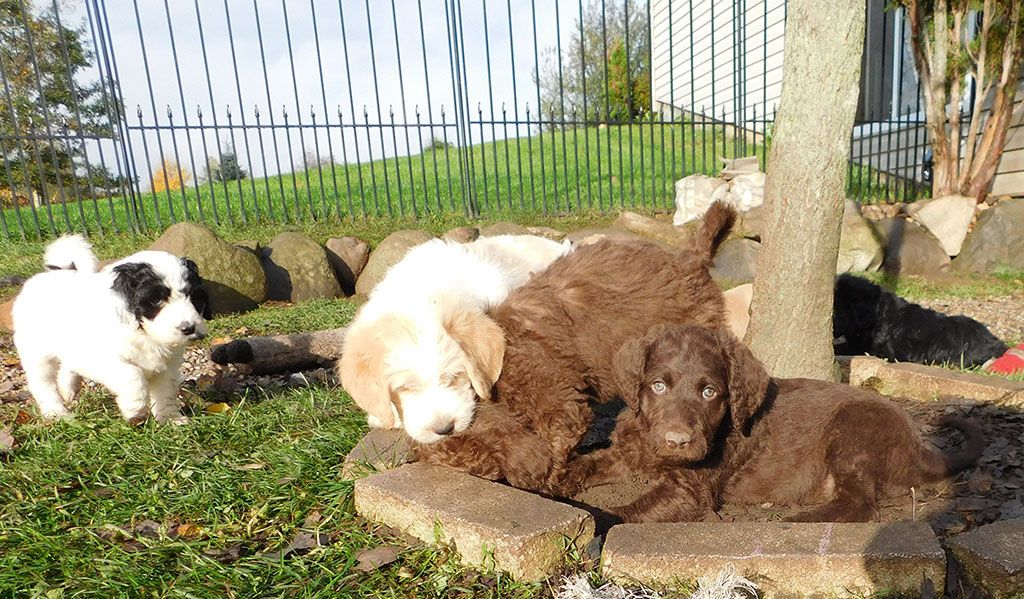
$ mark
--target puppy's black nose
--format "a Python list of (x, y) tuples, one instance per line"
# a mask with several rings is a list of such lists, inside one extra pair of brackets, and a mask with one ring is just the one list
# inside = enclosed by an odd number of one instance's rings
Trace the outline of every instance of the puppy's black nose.
[(195, 324), (190, 322), (184, 322), (178, 325), (178, 329), (182, 334), (186, 336), (192, 336), (195, 332)]
[(447, 422), (447, 424), (439, 425), (433, 431), (438, 435), (442, 436), (446, 436), (450, 435), (454, 431), (455, 425), (454, 420)]

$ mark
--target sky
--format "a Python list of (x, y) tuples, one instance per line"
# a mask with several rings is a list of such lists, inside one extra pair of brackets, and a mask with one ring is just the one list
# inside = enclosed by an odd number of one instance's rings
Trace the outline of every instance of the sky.
[[(168, 106), (175, 125), (197, 125), (200, 111), (205, 125), (226, 125), (229, 105), (234, 124), (254, 124), (257, 108), (261, 124), (283, 124), (286, 111), (289, 124), (315, 122), (337, 124), (339, 106), (345, 123), (365, 123), (364, 107), (370, 123), (396, 123), (415, 123), (418, 106), (422, 123), (440, 123), (442, 106), (447, 124), (453, 123), (453, 81), (445, 0), (109, 0), (100, 3), (100, 18), (109, 21), (111, 44), (130, 125), (168, 124)], [(503, 102), (511, 119), (515, 105), (524, 120), (528, 104), (536, 117), (537, 91), (532, 79), (535, 55), (555, 45), (559, 28), (565, 45), (580, 9), (576, 1), (537, 0), (534, 4), (520, 0), (461, 0), (461, 11), (469, 109), (489, 120), (492, 106), (499, 120)], [(290, 143), (283, 129), (264, 130), (265, 172), (254, 129), (249, 130), (253, 174), (288, 172), (301, 161), (302, 149), (320, 145), (320, 156), (329, 155), (327, 132), (289, 130)], [(150, 155), (149, 168), (143, 155), (136, 160), (137, 171), (144, 174), (159, 162), (159, 145), (170, 158), (176, 145), (182, 164), (188, 166), (190, 144), (200, 172), (206, 155), (217, 156), (215, 133), (191, 131), (191, 145), (181, 129), (174, 134), (140, 130), (132, 133), (133, 143), (140, 146), (144, 134)], [(354, 163), (357, 141), (361, 160), (396, 154), (391, 128), (346, 128), (343, 141), (348, 160)], [(408, 129), (408, 148), (404, 129), (395, 130), (398, 154), (417, 153), (430, 136), (443, 137), (443, 129)], [(81, 23), (89, 40), (86, 3), (70, 3), (61, 15), (70, 24)], [(342, 162), (342, 132), (335, 126), (329, 135), (336, 161)], [(243, 132), (237, 127), (234, 135), (244, 167)], [(222, 148), (230, 142), (231, 136), (225, 128), (219, 135)], [(473, 144), (480, 141), (479, 127), (472, 127)], [(448, 137), (455, 141), (455, 127), (447, 127)], [(499, 125), (495, 137), (506, 136)]]

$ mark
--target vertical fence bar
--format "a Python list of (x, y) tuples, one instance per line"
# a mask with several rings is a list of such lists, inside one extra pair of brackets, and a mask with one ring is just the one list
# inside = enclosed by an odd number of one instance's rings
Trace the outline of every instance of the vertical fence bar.
[[(196, 167), (191, 137), (191, 133), (180, 73), (179, 61), (177, 51), (177, 46), (173, 29), (168, 0), (164, 0), (165, 13), (171, 47), (177, 86), (178, 89), (186, 140), (193, 177), (193, 181), (196, 195), (197, 210), (200, 216), (200, 221), (203, 221), (203, 211), (199, 185), (199, 173)], [(190, 219), (185, 191), (186, 185), (182, 179), (182, 198), (186, 219)], [(181, 167), (177, 149), (177, 143), (174, 142), (175, 151), (180, 173)], [(173, 125), (171, 129), (173, 140), (174, 132)], [(170, 119), (170, 106), (167, 113)]]
[[(585, 46), (583, 0), (578, 0), (578, 20), (580, 47), (581, 80), (582, 94), (583, 125), (584, 137), (585, 175), (587, 185), (587, 200), (588, 208), (593, 209), (592, 183), (590, 157), (590, 129), (588, 121), (590, 116), (588, 109), (587, 80), (587, 75)], [(600, 208), (600, 197), (601, 193), (600, 178), (598, 178), (598, 204)], [(600, 177), (600, 165), (598, 161), (598, 177)], [(599, 143), (598, 148), (598, 158), (599, 156)]]
[[(358, 134), (356, 126), (356, 115), (353, 92), (347, 36), (342, 0), (338, 0), (338, 7), (342, 46), (348, 93), (350, 114), (352, 119), (353, 136), (362, 214), (364, 220), (367, 216), (366, 194), (359, 146)], [(379, 210), (378, 199), (376, 185), (373, 185), (374, 211)], [(368, 128), (366, 132), (368, 149), (370, 146), (370, 132)], [(341, 122), (341, 111), (339, 106), (339, 122)], [(372, 175), (373, 169), (372, 163), (369, 167)], [(344, 148), (344, 137), (341, 142)]]
[[(377, 67), (369, 0), (365, 0), (364, 4), (366, 12), (368, 37), (372, 72), (374, 85), (374, 90), (377, 118), (377, 124), (381, 146), (382, 164), (388, 215), (393, 217), (394, 213), (391, 198), (391, 191), (388, 170), (388, 164), (383, 127), (383, 114), (381, 109), (378, 72)], [(371, 162), (371, 175), (374, 169)]]
[[(199, 39), (205, 79), (210, 107), (217, 152), (218, 166), (223, 159), (224, 154), (220, 138), (220, 130), (217, 115), (217, 105), (214, 97), (205, 40), (205, 34), (198, 0), (194, 0), (194, 8)], [(214, 184), (214, 174), (211, 170), (206, 140), (206, 129), (201, 127), (200, 132), (203, 143), (203, 150), (206, 155), (207, 173), (208, 182), (210, 186), (211, 201), (215, 222), (219, 222), (217, 211)], [(225, 206), (230, 222), (234, 223), (233, 212), (231, 208), (231, 199), (229, 194), (227, 181), (220, 170), (219, 175), (225, 200)], [(246, 223), (244, 197), (242, 193), (241, 179), (237, 179), (239, 212), (242, 223)], [(202, 115), (201, 110), (197, 105), (197, 110), (201, 125)], [(237, 152), (235, 156), (237, 162)]]
[[(434, 119), (432, 109), (432, 104), (429, 69), (427, 59), (426, 44), (426, 40), (423, 23), (422, 0), (417, 0), (417, 7), (419, 20), (421, 45), (421, 51), (424, 73), (424, 79), (426, 94), (428, 120), (430, 124), (430, 138), (429, 143), (433, 166), (436, 202), (438, 211), (442, 210), (437, 157), (437, 148), (435, 147), (434, 126)], [(424, 184), (426, 187), (426, 181), (424, 178)]]
[[(332, 187), (334, 195), (335, 211), (337, 218), (341, 219), (341, 210), (336, 171), (337, 169), (334, 150), (330, 132), (330, 114), (327, 103), (321, 48), (319, 36), (319, 28), (314, 1), (310, 0), (310, 12), (312, 23), (318, 70), (324, 119), (323, 127), (325, 131), (329, 156)], [(320, 169), (322, 204), (323, 202), (322, 165)], [(318, 132), (314, 127), (314, 137)], [(325, 207), (325, 217), (327, 212)]]
[[(312, 197), (311, 184), (309, 169), (316, 165), (308, 164), (304, 130), (301, 116), (302, 112), (298, 89), (297, 78), (294, 61), (294, 53), (290, 30), (290, 21), (288, 15), (287, 0), (282, 0), (281, 4), (285, 37), (295, 103), (296, 126), (299, 138), (302, 155), (303, 176), (305, 185), (307, 201), (311, 217), (316, 218), (316, 212)], [(289, 158), (292, 163), (293, 175), (293, 185), (297, 185), (295, 170), (297, 166), (290, 152)], [(296, 200), (297, 218), (301, 218), (300, 202), (297, 193)], [(287, 111), (283, 108), (286, 125), (286, 135), (289, 130), (287, 126)], [(288, 148), (291, 152), (291, 143), (289, 138)], [(316, 161), (319, 162), (319, 154)]]
[[(10, 113), (11, 122), (16, 134), (14, 137), (15, 147), (21, 163), (23, 180), (25, 185), (36, 236), (41, 238), (42, 234), (38, 212), (35, 202), (35, 191), (32, 187), (29, 179), (31, 175), (28, 163), (29, 157), (22, 144), (22, 137), (17, 134), (21, 129), (13, 100), (8, 78), (4, 62), (0, 60), (0, 77), (4, 85), (4, 97)], [(52, 216), (52, 212), (48, 212), (50, 223), (51, 233), (55, 232)], [(44, 186), (44, 179), (40, 177), (40, 187)], [(26, 143), (33, 140), (26, 139)], [(18, 214), (20, 224), (20, 210)]]
[[(571, 210), (568, 174), (567, 143), (566, 139), (567, 135), (565, 113), (565, 97), (563, 76), (560, 13), (558, 0), (555, 0), (554, 6), (556, 31), (556, 39), (560, 112), (560, 131), (562, 150), (562, 156), (563, 174), (565, 178), (566, 198), (566, 208)], [(579, 205), (579, 189), (576, 185), (576, 204)], [(556, 190), (555, 207), (558, 211), (558, 199)], [(556, 150), (553, 147), (553, 164)], [(552, 139), (555, 141), (554, 125)], [(555, 168), (555, 177), (557, 182), (557, 168)]]
[[(267, 106), (266, 110), (269, 118), (271, 138), (273, 144), (276, 175), (281, 201), (282, 218), (285, 223), (289, 222), (289, 216), (283, 178), (284, 176), (280, 162), (280, 153), (277, 142), (277, 133), (273, 113), (273, 102), (271, 96), (266, 60), (266, 56), (261, 21), (258, 4), (258, 0), (253, 0), (253, 10), (256, 27)], [(255, 115), (258, 127), (260, 118), (257, 106)], [(267, 179), (268, 192), (270, 174), (265, 170), (264, 175)], [(262, 136), (262, 129), (259, 129), (261, 137), (261, 148), (263, 147)]]
[[(227, 0), (223, 1), (233, 73), (234, 74), (235, 88), (246, 155), (246, 160), (249, 170), (250, 185), (253, 196), (254, 217), (258, 221), (260, 217), (259, 199), (256, 188), (255, 179), (255, 171), (251, 153), (248, 130), (245, 115), (245, 104), (242, 97), (240, 79), (238, 70), (237, 57), (230, 11)], [(267, 196), (268, 217), (273, 221), (273, 208), (266, 163), (265, 150), (262, 137), (262, 132), (259, 132), (259, 140), (264, 180), (263, 186)], [(227, 115), (234, 153), (237, 161), (238, 155), (238, 147), (235, 141), (234, 128), (231, 119), (230, 105), (227, 105)], [(244, 197), (241, 191), (241, 183), (239, 180), (240, 213), (244, 224), (246, 217)], [(216, 110), (215, 106), (211, 109)]]
[[(402, 118), (402, 126), (405, 140), (409, 181), (410, 197), (410, 204), (413, 216), (417, 218), (419, 216), (416, 204), (416, 198), (411, 150), (408, 128), (408, 120), (401, 53), (400, 40), (397, 21), (397, 15), (394, 0), (391, 3), (393, 28), (397, 63), (397, 70), (400, 94), (400, 103)], [(396, 165), (396, 172), (399, 170), (397, 142), (395, 147)], [(400, 194), (403, 193), (399, 182)]]
[(515, 65), (515, 60), (512, 12), (511, 5), (511, 0), (506, 0), (506, 5), (508, 16), (509, 47), (510, 51), (510, 69), (512, 81), (512, 90), (513, 110), (516, 127), (515, 131), (516, 135), (516, 151), (519, 191), (519, 208), (524, 211), (525, 207), (524, 199), (525, 191), (522, 164), (521, 137), (519, 134), (519, 120), (518, 92)]
[[(538, 75), (536, 86), (538, 132), (539, 157), (541, 176), (541, 183), (542, 203), (544, 214), (548, 213), (546, 174), (546, 166), (544, 158), (544, 138), (543, 131), (544, 127), (543, 118), (544, 112), (541, 95), (539, 76)], [(531, 12), (533, 33), (534, 67), (536, 73), (540, 74), (539, 63), (539, 49), (537, 29), (536, 8), (536, 4), (535, 0), (531, 0)], [(555, 185), (555, 196), (557, 199), (557, 174), (556, 172), (554, 177)]]

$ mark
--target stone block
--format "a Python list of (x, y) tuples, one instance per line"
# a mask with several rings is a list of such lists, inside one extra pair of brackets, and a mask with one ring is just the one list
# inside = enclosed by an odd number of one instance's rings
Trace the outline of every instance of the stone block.
[(506, 571), (519, 580), (545, 580), (564, 565), (568, 551), (582, 552), (594, 535), (594, 520), (584, 511), (519, 490), (477, 478), (453, 469), (429, 464), (410, 464), (355, 481), (355, 510), (364, 518), (383, 524), (429, 543), (453, 544), (464, 564)]
[(602, 557), (602, 572), (607, 579), (624, 584), (642, 584), (653, 588), (676, 587), (678, 582), (713, 576), (731, 563), (741, 575), (758, 585), (761, 597), (830, 596), (892, 592), (920, 597), (924, 588), (943, 590), (945, 574), (945, 554), (927, 523), (764, 523), (742, 522), (738, 523), (659, 523), (618, 525), (609, 530)]
[(1015, 519), (996, 522), (954, 537), (949, 542), (953, 554), (963, 573), (971, 583), (995, 599), (1024, 597), (1024, 532), (1024, 519)]
[(1001, 377), (954, 371), (941, 367), (907, 363), (891, 363), (878, 358), (866, 356), (855, 356), (840, 360), (849, 364), (849, 384), (856, 386), (864, 386), (884, 395), (907, 397), (922, 400), (928, 400), (941, 396), (958, 396), (1008, 405), (1024, 406), (1024, 384)]

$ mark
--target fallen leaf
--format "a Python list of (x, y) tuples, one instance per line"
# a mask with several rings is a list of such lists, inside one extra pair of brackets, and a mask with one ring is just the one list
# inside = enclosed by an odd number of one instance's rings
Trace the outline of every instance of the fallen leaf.
[(205, 556), (222, 563), (230, 563), (236, 561), (248, 553), (244, 545), (240, 543), (227, 545), (224, 549), (208, 549), (203, 552)]
[(220, 336), (222, 337), (217, 337), (211, 340), (210, 343), (212, 345), (217, 345), (229, 343), (233, 339), (228, 336)]
[(261, 469), (265, 467), (265, 464), (259, 463), (251, 463), (238, 466), (234, 468), (237, 470), (244, 470), (248, 471)]
[(306, 518), (303, 525), (304, 528), (315, 528), (319, 524), (322, 519), (321, 513), (317, 511), (312, 511)]
[(367, 573), (380, 568), (396, 561), (400, 552), (400, 548), (392, 545), (383, 545), (370, 549), (365, 549), (358, 552), (355, 557), (357, 561), (355, 569), (361, 572)]
[(992, 476), (985, 472), (974, 472), (968, 479), (968, 487), (972, 493), (987, 493), (991, 490), (993, 482)]
[(189, 523), (184, 523), (177, 526), (174, 532), (175, 536), (186, 539), (197, 538), (202, 534), (202, 528), (196, 525)]
[(23, 410), (19, 410), (15, 418), (15, 423), (20, 425), (21, 424), (25, 424), (31, 420), (31, 415), (27, 412)]
[(160, 527), (159, 523), (152, 520), (146, 519), (135, 525), (132, 530), (136, 535), (151, 538), (156, 538), (158, 535)]
[(314, 533), (299, 531), (288, 546), (289, 552), (299, 552), (308, 550), (319, 547), (330, 545), (330, 539), (326, 534), (320, 533)]
[(10, 453), (14, 450), (16, 443), (11, 431), (11, 427), (0, 429), (0, 454), (5, 454)]
[(227, 412), (232, 408), (229, 404), (221, 402), (206, 405), (204, 411), (209, 414), (222, 414)]
[(107, 487), (100, 487), (92, 490), (93, 496), (99, 499), (105, 499), (113, 497), (115, 493), (114, 489)]

